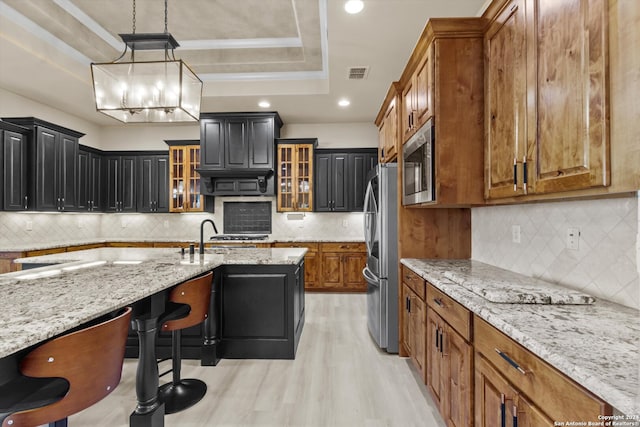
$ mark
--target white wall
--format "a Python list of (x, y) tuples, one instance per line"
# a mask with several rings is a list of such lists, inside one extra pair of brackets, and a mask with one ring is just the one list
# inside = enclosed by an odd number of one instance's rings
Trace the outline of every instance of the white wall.
[(339, 148), (343, 147), (352, 148), (369, 148), (378, 146), (378, 132), (376, 126), (372, 123), (361, 122), (359, 123), (336, 123), (314, 124), (285, 124), (281, 132), (281, 138), (318, 138), (318, 148)]
[(106, 126), (101, 128), (101, 139), (103, 143), (104, 150), (120, 150), (127, 151), (150, 150), (169, 150), (164, 140), (200, 139), (199, 123), (187, 123), (185, 124), (156, 124), (152, 125), (142, 124), (133, 124), (114, 126)]
[(21, 96), (0, 87), (0, 117), (34, 117), (86, 134), (81, 139), (82, 144), (96, 148), (102, 148), (101, 137), (101, 127), (85, 120)]
[[(620, 304), (640, 309), (640, 202), (636, 193), (630, 196), (620, 198), (472, 208), (472, 258), (480, 261), (523, 274), (562, 284)], [(577, 227), (580, 231), (578, 251), (566, 248), (566, 236), (568, 227)], [(521, 243), (512, 242), (512, 228), (515, 224), (521, 227)]]

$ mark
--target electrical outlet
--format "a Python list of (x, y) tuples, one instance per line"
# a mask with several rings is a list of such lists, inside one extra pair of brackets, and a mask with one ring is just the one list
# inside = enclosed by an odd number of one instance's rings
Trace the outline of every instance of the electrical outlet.
[(342, 227), (344, 228), (348, 228), (348, 220), (344, 219), (343, 221), (342, 219)]
[(580, 229), (575, 227), (571, 227), (567, 229), (566, 240), (566, 245), (567, 249), (574, 250), (579, 250)]
[(25, 227), (26, 231), (32, 231), (33, 227), (33, 222), (31, 220), (27, 220), (25, 224)]
[(515, 243), (520, 244), (521, 242), (521, 229), (519, 225), (512, 225), (512, 242)]
[(169, 222), (168, 220), (164, 220), (164, 228), (169, 228)]

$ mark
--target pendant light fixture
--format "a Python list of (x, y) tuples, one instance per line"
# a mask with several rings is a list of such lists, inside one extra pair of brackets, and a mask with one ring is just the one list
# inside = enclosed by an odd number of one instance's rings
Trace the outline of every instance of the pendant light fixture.
[[(164, 33), (144, 33), (136, 34), (136, 0), (133, 0), (133, 30), (131, 34), (119, 34), (125, 45), (124, 51), (118, 59), (108, 63), (92, 63), (91, 67), (96, 107), (98, 111), (125, 123), (144, 122), (179, 122), (199, 120), (202, 88), (202, 82), (182, 59), (175, 59), (174, 49), (180, 45), (167, 30), (168, 24), (167, 0), (164, 1)], [(164, 50), (164, 60), (148, 61), (136, 61), (135, 54), (139, 50)], [(125, 56), (130, 49), (130, 60), (120, 62)]]

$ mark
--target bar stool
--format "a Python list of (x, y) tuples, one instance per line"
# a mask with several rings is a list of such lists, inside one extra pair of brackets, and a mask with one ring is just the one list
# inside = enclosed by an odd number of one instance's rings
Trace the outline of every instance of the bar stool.
[(67, 426), (67, 417), (91, 406), (110, 394), (120, 382), (126, 341), (132, 309), (128, 307), (117, 312), (115, 316), (104, 316), (94, 321), (37, 346), (19, 361), (20, 374), (0, 386), (0, 422), (3, 427), (35, 426), (49, 423), (56, 426)]
[(160, 386), (158, 392), (160, 401), (165, 402), (165, 413), (170, 414), (181, 411), (200, 401), (206, 393), (207, 387), (205, 383), (198, 379), (182, 379), (180, 374), (181, 366), (181, 330), (201, 323), (206, 319), (210, 303), (213, 272), (204, 275), (180, 284), (171, 290), (165, 313), (159, 319), (162, 331), (172, 331), (172, 382)]

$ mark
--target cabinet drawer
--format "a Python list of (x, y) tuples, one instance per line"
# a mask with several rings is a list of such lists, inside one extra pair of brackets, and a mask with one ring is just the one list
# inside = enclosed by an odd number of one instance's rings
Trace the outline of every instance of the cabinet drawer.
[(310, 242), (277, 242), (273, 243), (273, 247), (278, 248), (307, 248), (309, 252), (318, 252), (319, 248), (319, 244)]
[(598, 415), (607, 415), (611, 413), (611, 407), (594, 396), (538, 357), (475, 315), (474, 325), (475, 341), (475, 349), (491, 362), (506, 379), (525, 394), (552, 419), (561, 420), (598, 420)]
[(427, 290), (427, 297), (426, 301), (429, 307), (439, 314), (444, 321), (445, 321), (463, 337), (467, 342), (472, 342), (472, 319), (471, 312), (463, 306), (439, 290), (429, 283), (427, 283), (426, 292)]
[(402, 268), (402, 281), (409, 286), (424, 302), (426, 293), (425, 290), (425, 280), (420, 276), (404, 265)]
[(322, 252), (362, 252), (366, 251), (365, 243), (351, 242), (332, 242), (330, 243), (322, 243)]

